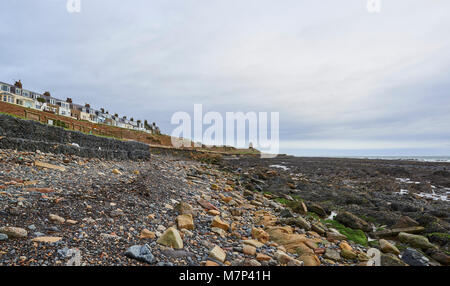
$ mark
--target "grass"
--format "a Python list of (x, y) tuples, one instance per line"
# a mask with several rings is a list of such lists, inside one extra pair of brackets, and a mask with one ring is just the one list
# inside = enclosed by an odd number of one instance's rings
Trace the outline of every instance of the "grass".
[(339, 231), (342, 234), (346, 236), (348, 240), (355, 242), (364, 246), (368, 246), (368, 242), (367, 238), (365, 234), (362, 230), (357, 230), (346, 227), (338, 222), (334, 220), (324, 220), (323, 222), (327, 225), (332, 227)]

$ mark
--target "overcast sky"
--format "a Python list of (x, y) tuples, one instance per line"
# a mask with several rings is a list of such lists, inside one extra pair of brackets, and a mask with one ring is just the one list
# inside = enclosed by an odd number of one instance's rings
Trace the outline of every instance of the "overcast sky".
[(130, 1), (108, 0), (81, 0), (82, 13), (67, 13), (65, 0), (2, 0), (0, 4), (0, 81), (9, 82), (21, 79), (26, 89), (41, 92), (48, 90), (57, 98), (72, 97), (75, 102), (88, 103), (97, 108), (103, 107), (113, 113), (156, 122), (169, 135), (176, 126), (170, 124), (171, 115), (177, 111), (193, 112), (193, 103), (201, 103), (206, 111), (228, 112), (269, 111), (280, 112), (281, 152), (300, 155), (450, 155), (450, 0), (383, 0), (381, 13), (369, 13), (366, 8), (367, 0), (285, 0), (279, 1), (251, 0), (136, 0)]

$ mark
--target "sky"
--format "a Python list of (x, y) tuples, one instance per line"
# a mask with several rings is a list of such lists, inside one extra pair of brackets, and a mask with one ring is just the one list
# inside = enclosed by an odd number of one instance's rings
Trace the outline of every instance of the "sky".
[(281, 0), (138, 0), (128, 1), (81, 0), (81, 13), (69, 13), (66, 8), (67, 0), (3, 0), (0, 4), (0, 81), (9, 82), (20, 79), (26, 89), (39, 92), (50, 91), (54, 97), (63, 99), (70, 97), (80, 104), (88, 103), (95, 108), (104, 108), (112, 113), (158, 123), (163, 133), (170, 134), (177, 125), (171, 124), (171, 116), (178, 111), (193, 113), (194, 104), (202, 104), (204, 111), (229, 112), (280, 112), (280, 152), (302, 156), (425, 155), (450, 155), (450, 0), (382, 0), (380, 13), (368, 13), (366, 0)]

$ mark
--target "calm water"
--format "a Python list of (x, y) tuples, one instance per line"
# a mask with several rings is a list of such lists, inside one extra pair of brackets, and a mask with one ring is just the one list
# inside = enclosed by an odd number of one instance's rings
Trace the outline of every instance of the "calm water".
[(342, 158), (347, 158), (368, 159), (373, 159), (392, 160), (402, 160), (413, 161), (434, 162), (450, 162), (450, 156), (350, 156), (346, 157), (339, 157)]

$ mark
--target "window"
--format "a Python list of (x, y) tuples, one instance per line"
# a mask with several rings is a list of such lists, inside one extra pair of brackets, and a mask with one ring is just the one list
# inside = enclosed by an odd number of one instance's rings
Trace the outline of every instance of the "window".
[(20, 95), (21, 93), (21, 89), (17, 88), (16, 87), (15, 92), (16, 94)]
[(7, 102), (7, 96), (5, 94), (3, 97), (3, 101), (6, 102)]
[(9, 92), (10, 91), (9, 86), (3, 85), (2, 86), (2, 90), (5, 91)]

